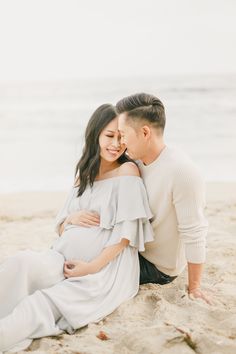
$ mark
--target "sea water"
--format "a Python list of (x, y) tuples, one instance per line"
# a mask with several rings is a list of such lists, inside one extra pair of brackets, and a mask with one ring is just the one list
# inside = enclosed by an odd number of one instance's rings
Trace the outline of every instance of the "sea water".
[(0, 82), (0, 193), (27, 191), (67, 190), (72, 186), (75, 166), (80, 156), (83, 143), (83, 136), (86, 125), (93, 111), (100, 105), (104, 103), (115, 103), (122, 97), (138, 92), (147, 92), (158, 96), (163, 102), (166, 108), (167, 123), (165, 133), (166, 143), (170, 146), (177, 146), (186, 151), (199, 167), (207, 181), (236, 181), (236, 75), (206, 75), (202, 76), (172, 76), (108, 79), (96, 79), (47, 82)]

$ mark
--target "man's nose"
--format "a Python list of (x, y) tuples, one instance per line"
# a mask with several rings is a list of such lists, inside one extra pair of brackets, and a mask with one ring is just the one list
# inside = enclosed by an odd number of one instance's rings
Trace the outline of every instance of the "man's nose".
[(121, 137), (120, 140), (120, 144), (125, 144), (125, 140), (124, 137)]
[(118, 147), (121, 145), (120, 139), (116, 138), (114, 138), (112, 142), (112, 145), (117, 148)]

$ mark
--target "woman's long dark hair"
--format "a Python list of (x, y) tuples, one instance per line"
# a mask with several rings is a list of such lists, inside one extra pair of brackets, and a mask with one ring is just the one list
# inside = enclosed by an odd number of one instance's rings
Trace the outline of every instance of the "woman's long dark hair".
[[(75, 179), (79, 177), (79, 184), (78, 196), (82, 195), (85, 190), (88, 183), (92, 186), (95, 179), (99, 172), (100, 164), (101, 161), (100, 156), (100, 152), (99, 137), (102, 131), (117, 115), (115, 107), (110, 104), (103, 104), (95, 110), (90, 119), (87, 126), (85, 133), (85, 143), (81, 157), (75, 168)], [(128, 161), (133, 161), (130, 159), (123, 153), (117, 161), (121, 164)], [(79, 176), (77, 175), (79, 170)]]

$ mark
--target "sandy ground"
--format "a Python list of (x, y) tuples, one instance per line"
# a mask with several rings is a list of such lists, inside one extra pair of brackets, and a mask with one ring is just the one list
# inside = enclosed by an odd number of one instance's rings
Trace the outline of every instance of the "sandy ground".
[[(186, 294), (185, 288), (187, 281), (185, 272), (171, 284), (163, 286), (149, 284), (140, 287), (139, 294), (133, 299), (125, 303), (109, 316), (98, 324), (92, 324), (78, 331), (73, 335), (64, 334), (56, 338), (50, 337), (34, 341), (28, 350), (20, 353), (31, 352), (37, 354), (47, 353), (114, 354), (160, 354), (187, 354), (194, 353), (205, 354), (236, 354), (236, 183), (212, 183), (208, 185), (207, 206), (206, 212), (210, 224), (208, 238), (208, 254), (203, 281), (203, 285), (211, 294), (214, 304), (210, 306), (202, 302), (190, 300)], [(57, 236), (54, 231), (53, 224), (55, 214), (64, 202), (65, 193), (61, 192), (43, 193), (25, 193), (0, 195), (0, 261), (20, 250), (28, 248), (36, 250), (42, 250), (50, 246), (52, 242)], [(103, 341), (97, 337), (100, 331), (104, 331), (109, 339)]]

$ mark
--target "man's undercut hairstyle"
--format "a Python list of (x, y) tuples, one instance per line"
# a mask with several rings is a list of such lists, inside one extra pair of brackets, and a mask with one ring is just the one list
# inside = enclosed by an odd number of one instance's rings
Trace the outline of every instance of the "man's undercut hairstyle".
[(142, 120), (146, 120), (148, 122), (154, 127), (163, 131), (164, 131), (166, 119), (165, 116), (165, 109), (163, 103), (156, 97), (152, 95), (144, 93), (139, 93), (124, 98), (119, 101), (116, 106), (117, 111), (119, 114), (123, 113), (127, 113), (127, 119), (131, 119), (134, 123)]

